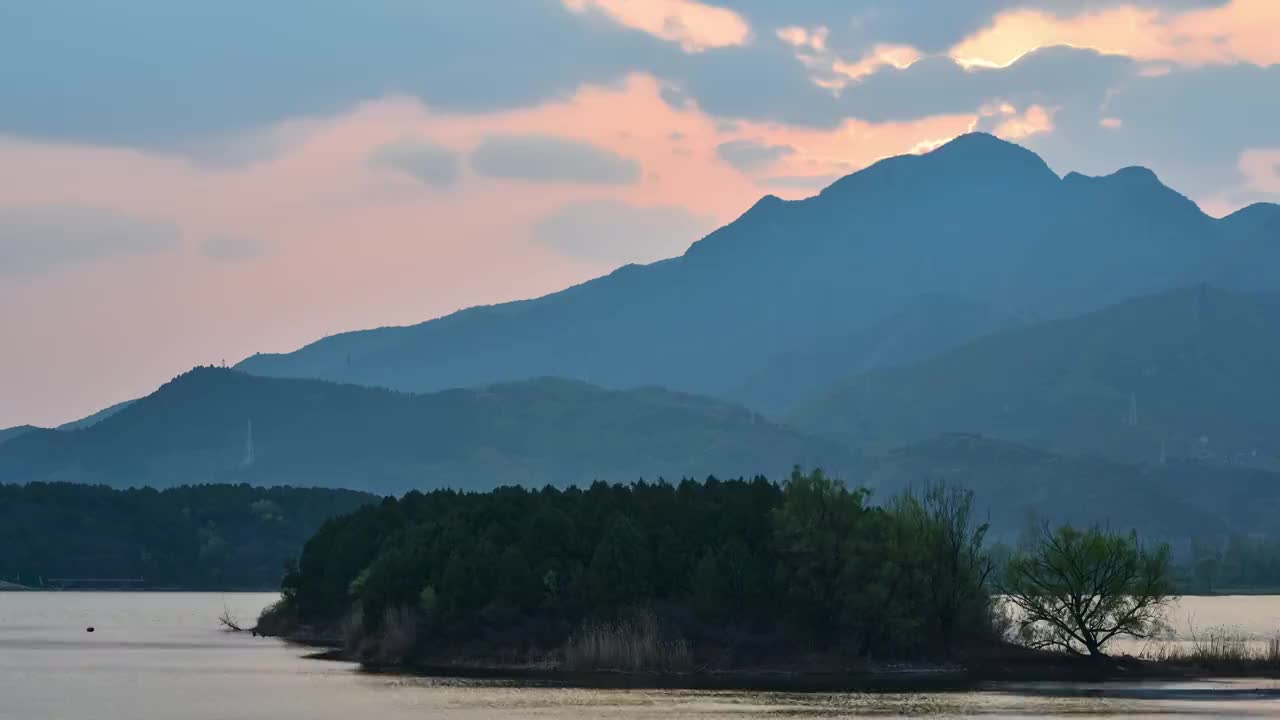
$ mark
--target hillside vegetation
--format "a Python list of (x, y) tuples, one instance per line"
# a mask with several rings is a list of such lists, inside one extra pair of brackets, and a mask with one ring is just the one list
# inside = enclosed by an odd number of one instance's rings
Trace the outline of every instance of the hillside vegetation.
[(983, 535), (965, 493), (941, 488), (916, 496), (902, 496), (886, 507), (868, 507), (866, 496), (818, 473), (795, 472), (782, 487), (764, 480), (672, 484), (596, 485), (568, 490), (503, 488), (487, 494), (411, 493), (327, 524), (305, 545), (297, 569), (283, 580), (284, 602), (264, 617), (259, 629), (285, 633), (303, 627), (341, 629), (351, 654), (373, 662), (443, 662), (497, 660), (506, 664), (563, 660), (590, 668), (686, 670), (693, 666), (762, 667), (819, 653), (853, 662), (876, 658), (938, 657), (991, 640)]
[(533, 487), (594, 481), (742, 475), (759, 468), (782, 470), (799, 461), (847, 468), (850, 455), (840, 446), (774, 424), (738, 405), (657, 389), (607, 390), (579, 382), (549, 379), (420, 395), (318, 381), (263, 378), (223, 368), (196, 368), (90, 427), (73, 431), (35, 430), (0, 445), (0, 482), (73, 481), (128, 487), (221, 482), (345, 487), (384, 493), (445, 487), (483, 489), (515, 483)]
[(1255, 467), (1280, 467), (1280, 384), (1274, 378), (1280, 363), (1280, 296), (1236, 293), (1202, 286), (1139, 298), (1081, 316), (999, 332), (914, 364), (855, 375), (803, 404), (789, 418), (798, 427), (840, 439), (867, 450), (884, 450), (951, 432), (977, 433), (1067, 454), (1098, 454), (1131, 462), (1156, 463), (1165, 459), (1197, 459)]
[(991, 525), (991, 538), (1012, 545), (1018, 543), (1022, 534), (1043, 522), (1088, 526), (1096, 524), (1123, 530), (1135, 529), (1145, 538), (1171, 542), (1181, 558), (1196, 541), (1218, 546), (1235, 536), (1275, 537), (1275, 518), (1280, 511), (1280, 473), (1192, 460), (1136, 465), (1105, 458), (1061, 455), (1017, 444), (974, 435), (956, 434), (921, 441), (871, 458), (857, 478), (875, 491), (874, 498), (887, 498), (908, 489), (941, 482), (973, 490), (977, 512)]
[(151, 489), (117, 490), (99, 486), (35, 483), (23, 486), (0, 484), (0, 578), (33, 586), (65, 585), (68, 579), (141, 578), (143, 583), (129, 587), (200, 589), (275, 589), (284, 573), (286, 562), (294, 559), (304, 542), (328, 519), (346, 514), (377, 499), (373, 496), (352, 491), (302, 488), (255, 488), (247, 486), (184, 486), (161, 491)]

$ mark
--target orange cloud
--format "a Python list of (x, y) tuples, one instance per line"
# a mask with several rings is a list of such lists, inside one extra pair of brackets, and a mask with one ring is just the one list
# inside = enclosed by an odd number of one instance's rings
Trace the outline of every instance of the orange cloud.
[(1007, 67), (1025, 54), (1041, 47), (1060, 45), (1094, 49), (1100, 52), (1126, 55), (1143, 61), (1162, 61), (1194, 66), (1243, 62), (1265, 65), (1280, 62), (1280, 44), (1274, 41), (1275, 28), (1280, 27), (1280, 3), (1273, 0), (1233, 0), (1222, 7), (1176, 12), (1124, 5), (1065, 18), (1037, 10), (1023, 9), (999, 13), (990, 25), (951, 48), (948, 55), (965, 67)]
[(1030, 105), (1020, 116), (1016, 112), (996, 126), (994, 134), (1002, 138), (1013, 141), (1018, 141), (1030, 136), (1050, 131), (1053, 127), (1051, 112), (1042, 106), (1038, 105)]
[(851, 79), (856, 80), (873, 73), (883, 67), (890, 66), (900, 70), (908, 68), (922, 58), (922, 54), (916, 48), (906, 45), (880, 44), (873, 47), (871, 51), (857, 61), (852, 63), (839, 60), (833, 63), (833, 70), (838, 73)]
[(732, 10), (690, 0), (562, 0), (565, 7), (574, 12), (583, 13), (590, 9), (602, 12), (619, 24), (648, 33), (665, 40), (677, 43), (687, 52), (695, 53), (714, 48), (746, 44), (752, 32), (746, 20)]
[(913, 46), (896, 44), (878, 44), (860, 58), (852, 61), (846, 60), (827, 50), (826, 41), (829, 34), (828, 28), (821, 26), (808, 29), (796, 25), (777, 29), (776, 34), (779, 39), (796, 49), (796, 58), (815, 73), (812, 81), (819, 86), (837, 93), (851, 82), (859, 80), (887, 66), (905, 70), (924, 56)]

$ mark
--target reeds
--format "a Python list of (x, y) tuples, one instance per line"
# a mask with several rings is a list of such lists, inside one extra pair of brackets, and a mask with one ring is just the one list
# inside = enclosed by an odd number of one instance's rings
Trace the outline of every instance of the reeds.
[(417, 643), (418, 635), (418, 617), (415, 609), (408, 606), (400, 606), (384, 610), (380, 639), (378, 643), (378, 660), (387, 663), (398, 663), (408, 658)]
[(692, 665), (692, 656), (687, 642), (664, 633), (652, 611), (640, 611), (630, 618), (614, 622), (600, 622), (587, 624), (569, 639), (564, 652), (565, 667), (572, 670), (681, 671), (688, 670)]
[(1180, 643), (1172, 642), (1160, 643), (1142, 652), (1143, 659), (1178, 665), (1190, 665), (1208, 670), (1230, 672), (1266, 671), (1273, 672), (1280, 671), (1280, 634), (1275, 635), (1264, 642), (1250, 636), (1238, 628), (1228, 627), (1213, 627), (1202, 633), (1191, 630), (1189, 642)]

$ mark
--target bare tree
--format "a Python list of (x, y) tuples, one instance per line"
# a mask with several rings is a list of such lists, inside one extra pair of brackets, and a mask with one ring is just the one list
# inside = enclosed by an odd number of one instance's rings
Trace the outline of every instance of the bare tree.
[(1032, 548), (1012, 558), (1006, 568), (1001, 588), (1006, 600), (1019, 609), (1018, 628), (1023, 641), (1032, 647), (1055, 648), (1073, 654), (1101, 658), (1106, 644), (1118, 635), (1144, 639), (1164, 625), (1164, 612), (1173, 595), (1167, 544), (1149, 551), (1139, 543), (1136, 534), (1122, 535), (1109, 533), (1097, 527), (1082, 531), (1065, 525), (1052, 533), (1046, 525)]
[(224, 608), (223, 612), (218, 619), (221, 625), (227, 630), (233, 632), (243, 632), (244, 629), (233, 616), (228, 606), (224, 604)]

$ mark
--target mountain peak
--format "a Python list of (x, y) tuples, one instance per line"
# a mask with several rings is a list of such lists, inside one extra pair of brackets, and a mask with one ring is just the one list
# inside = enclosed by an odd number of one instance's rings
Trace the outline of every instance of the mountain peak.
[(741, 217), (756, 217), (767, 215), (776, 209), (785, 205), (786, 201), (775, 195), (771, 194), (766, 194), (754, 203)]
[(1280, 229), (1280, 204), (1264, 202), (1257, 202), (1238, 210), (1223, 218), (1222, 221), (1241, 228), (1258, 229), (1274, 224)]
[(1045, 171), (1052, 172), (1042, 158), (1034, 152), (1018, 144), (1007, 141), (985, 132), (972, 132), (958, 136), (950, 141), (924, 154), (925, 158), (946, 159), (954, 162), (971, 163), (975, 165), (997, 166), (1003, 168), (1012, 168), (1019, 167), (1037, 172)]
[(999, 151), (1015, 149), (1021, 151), (1030, 152), (1015, 143), (1007, 141), (987, 132), (976, 131), (959, 135), (929, 152), (936, 152), (948, 148), (976, 148)]
[(1113, 180), (1136, 184), (1152, 184), (1163, 185), (1154, 171), (1148, 168), (1141, 166), (1127, 166), (1116, 171), (1107, 177)]
[(866, 193), (881, 196), (887, 192), (924, 194), (942, 191), (948, 193), (958, 188), (972, 187), (976, 180), (980, 186), (1000, 185), (1031, 193), (1039, 192), (1058, 182), (1059, 178), (1040, 156), (1028, 149), (986, 133), (975, 132), (961, 135), (930, 151), (920, 155), (906, 154), (883, 159), (870, 166), (838, 180), (822, 192), (819, 197), (841, 199)]
[(1141, 166), (1126, 166), (1107, 175), (1095, 176), (1086, 175), (1075, 171), (1070, 172), (1064, 177), (1064, 181), (1072, 183), (1098, 183), (1129, 188), (1153, 187), (1162, 188), (1166, 187), (1159, 179), (1155, 172), (1148, 168)]

